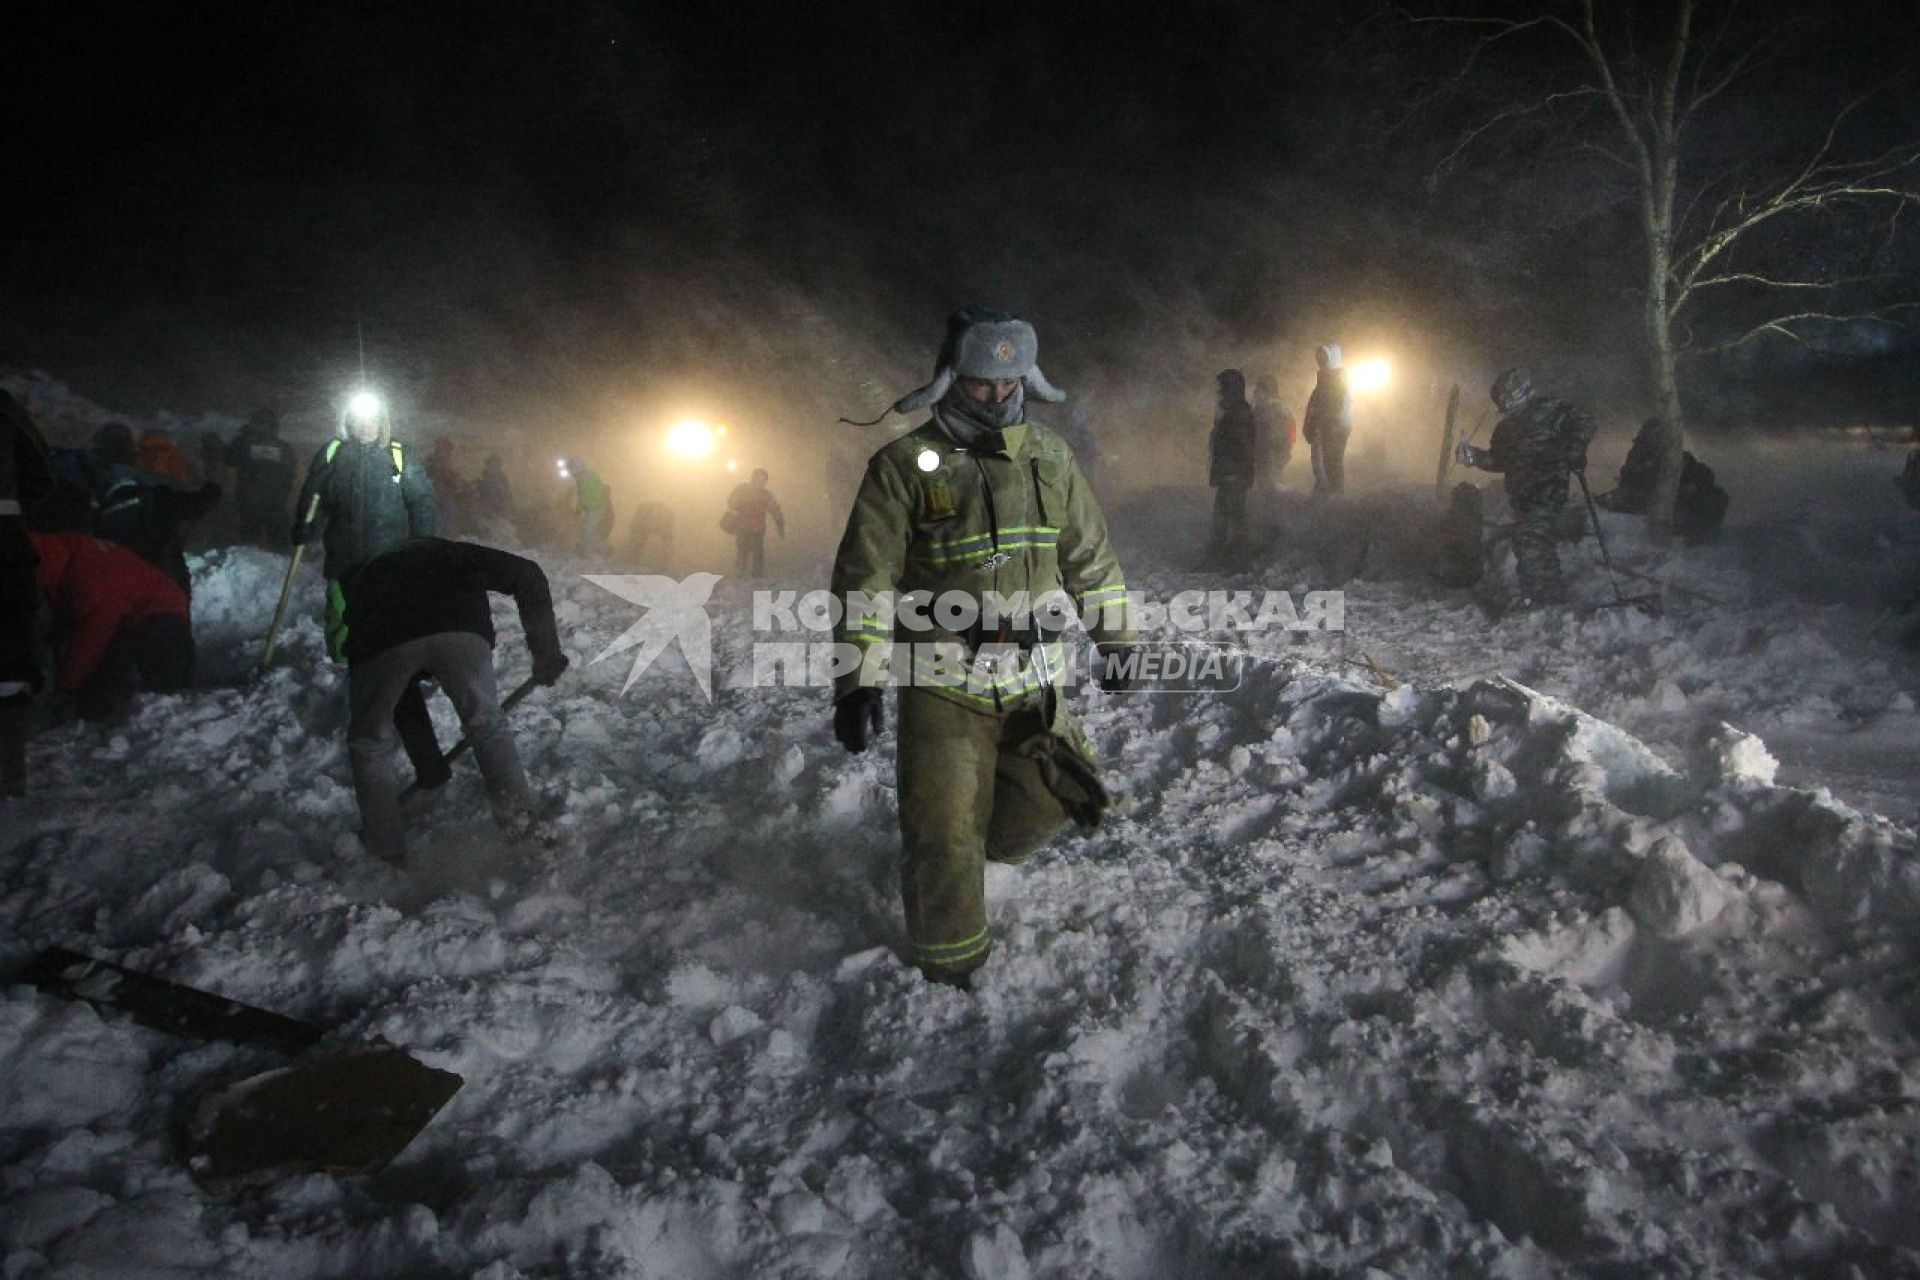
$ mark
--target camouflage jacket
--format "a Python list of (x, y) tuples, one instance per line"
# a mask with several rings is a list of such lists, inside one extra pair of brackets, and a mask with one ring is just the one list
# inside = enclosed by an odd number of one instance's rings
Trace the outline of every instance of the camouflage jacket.
[[(969, 451), (954, 445), (931, 421), (878, 450), (869, 461), (838, 550), (832, 577), (833, 593), (846, 608), (834, 636), (860, 655), (860, 667), (836, 677), (835, 696), (885, 681), (891, 663), (917, 685), (982, 711), (1001, 711), (1025, 701), (1065, 677), (1065, 655), (1056, 630), (967, 624), (930, 606), (950, 593), (983, 603), (989, 592), (1001, 601), (1071, 601), (1095, 642), (1131, 641), (1123, 576), (1097, 502), (1066, 441), (1043, 425), (1024, 423), (1005, 429), (1000, 453)], [(895, 642), (912, 647), (904, 656), (893, 651)]]
[(1483, 469), (1504, 474), (1509, 501), (1518, 508), (1563, 504), (1566, 500), (1568, 477), (1572, 471), (1584, 470), (1587, 447), (1597, 429), (1591, 419), (1578, 408), (1556, 399), (1535, 398), (1499, 421), (1492, 434)]

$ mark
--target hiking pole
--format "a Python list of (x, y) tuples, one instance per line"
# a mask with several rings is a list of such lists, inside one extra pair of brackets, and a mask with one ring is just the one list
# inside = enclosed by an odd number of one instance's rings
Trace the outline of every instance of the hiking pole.
[[(276, 646), (277, 636), (285, 617), (294, 582), (307, 545), (304, 541), (294, 549), (271, 624), (266, 637), (260, 668), (263, 673), (270, 664)], [(322, 496), (317, 492), (308, 505), (303, 522), (310, 526), (317, 514)]]
[(1633, 603), (1626, 598), (1619, 585), (1598, 517), (1597, 508), (1582, 470), (1573, 472), (1584, 497), (1596, 537), (1596, 541), (1617, 604), (1624, 606)]
[[(502, 714), (510, 712), (538, 686), (539, 682), (535, 677), (530, 676), (508, 694), (501, 704)], [(447, 752), (444, 759), (448, 764), (469, 750), (472, 744), (464, 734)], [(421, 789), (419, 782), (415, 781), (407, 786), (401, 793), (400, 800), (404, 801), (419, 793)]]

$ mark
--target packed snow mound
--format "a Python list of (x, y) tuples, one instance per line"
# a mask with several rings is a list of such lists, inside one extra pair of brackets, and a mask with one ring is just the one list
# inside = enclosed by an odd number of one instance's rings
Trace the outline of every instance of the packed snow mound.
[(229, 438), (241, 425), (241, 418), (213, 411), (187, 417), (165, 410), (149, 413), (133, 413), (104, 407), (75, 391), (61, 380), (39, 370), (8, 369), (0, 372), (0, 387), (13, 394), (53, 445), (88, 445), (94, 429), (111, 422), (127, 423), (137, 434), (150, 428), (171, 432), (184, 446), (206, 431)]
[[(1909, 945), (1916, 892), (1914, 830), (1768, 778), (1763, 743), (1728, 736), (1678, 769), (1629, 731), (1509, 678), (1375, 684), (1325, 646), (1259, 649), (1234, 695), (1078, 699), (1121, 799), (1109, 822), (987, 882), (999, 946), (971, 996), (928, 985), (901, 961), (892, 765), (884, 751), (850, 758), (831, 741), (821, 691), (718, 687), (711, 706), (682, 666), (662, 665), (621, 696), (625, 663), (587, 664), (634, 620), (631, 608), (566, 566), (549, 564), (572, 673), (514, 713), (515, 735), (564, 832), (557, 848), (513, 846), (488, 825), (471, 770), (414, 809), (415, 864), (401, 874), (359, 852), (342, 748), (342, 677), (321, 660), (312, 581), (266, 678), (152, 700), (113, 730), (67, 726), (34, 741), (35, 797), (8, 812), (0, 879), (0, 962), (57, 942), (406, 1048), (467, 1084), (391, 1170), (357, 1183), (298, 1177), (231, 1200), (198, 1189), (181, 1163), (177, 1123), (193, 1099), (276, 1062), (263, 1051), (179, 1041), (15, 987), (0, 995), (0, 1206), (11, 1276), (194, 1275), (1094, 1276), (1706, 1274), (1895, 1276), (1920, 1270), (1910, 1197), (1920, 1170), (1920, 1071)], [(202, 648), (242, 656), (259, 641), (285, 559), (234, 551), (195, 557)], [(524, 648), (504, 603), (497, 661), (503, 688), (525, 670)], [(716, 632), (747, 630), (747, 596), (716, 592)]]

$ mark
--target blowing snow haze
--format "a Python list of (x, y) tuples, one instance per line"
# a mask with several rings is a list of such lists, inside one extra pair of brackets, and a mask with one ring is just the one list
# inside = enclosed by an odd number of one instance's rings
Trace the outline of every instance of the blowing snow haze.
[[(1586, 90), (1582, 0), (1202, 1), (1187, 6), (186, 3), (73, 3), (9, 12), (0, 280), (0, 1277), (945, 1280), (1920, 1276), (1920, 441), (1914, 441), (1920, 141), (1915, 5), (1592, 0), (1623, 111)], [(1631, 156), (1675, 14), (1691, 14), (1671, 227)]]
[[(599, 428), (640, 402), (725, 399), (728, 411), (793, 422), (875, 411), (923, 375), (941, 316), (978, 298), (1034, 316), (1062, 386), (1138, 414), (1206, 413), (1208, 377), (1224, 364), (1272, 367), (1304, 396), (1314, 341), (1413, 349), (1435, 378), (1473, 380), (1515, 358), (1556, 369), (1630, 413), (1637, 394), (1631, 224), (1614, 189), (1557, 169), (1545, 194), (1502, 188), (1529, 139), (1436, 189), (1427, 182), (1465, 116), (1404, 111), (1455, 65), (1457, 50), (1383, 9), (1329, 4), (1221, 4), (1076, 17), (1010, 6), (641, 7), (586, 3), (541, 10), (497, 5), (454, 14), (377, 6), (45, 6), (15, 20), (30, 66), (11, 82), (6, 291), (0, 333), (9, 366), (43, 368), (111, 404), (320, 407), (354, 376), (357, 326), (376, 369), (414, 409), (445, 413), (482, 431)], [(1878, 327), (1838, 353), (1878, 368), (1909, 348), (1904, 331)], [(1904, 21), (1871, 5), (1849, 13), (1855, 36)], [(1842, 80), (1864, 37), (1828, 59), (1822, 77)], [(1764, 103), (1733, 118), (1768, 129)]]

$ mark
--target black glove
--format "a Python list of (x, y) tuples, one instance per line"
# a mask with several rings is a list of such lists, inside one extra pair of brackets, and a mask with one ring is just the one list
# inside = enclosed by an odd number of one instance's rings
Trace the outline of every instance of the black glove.
[(311, 538), (312, 528), (311, 522), (304, 520), (296, 520), (291, 527), (289, 538), (290, 544), (296, 547), (304, 545)]
[(871, 738), (877, 736), (884, 728), (884, 698), (881, 689), (863, 687), (846, 694), (834, 704), (833, 729), (836, 739), (851, 753), (858, 754), (864, 752)]
[(1097, 683), (1102, 692), (1110, 694), (1126, 693), (1135, 690), (1139, 684), (1133, 673), (1133, 664), (1124, 660), (1131, 646), (1125, 645), (1110, 646), (1097, 649)]
[(532, 676), (538, 684), (549, 687), (555, 684), (570, 665), (570, 659), (563, 653), (557, 651), (552, 653), (536, 655), (533, 664)]
[(199, 488), (199, 498), (209, 506), (216, 505), (223, 495), (222, 486), (216, 482), (208, 481)]

